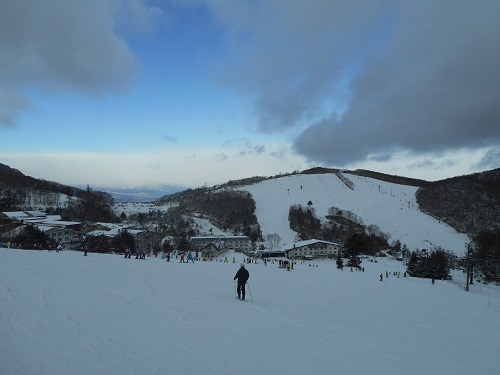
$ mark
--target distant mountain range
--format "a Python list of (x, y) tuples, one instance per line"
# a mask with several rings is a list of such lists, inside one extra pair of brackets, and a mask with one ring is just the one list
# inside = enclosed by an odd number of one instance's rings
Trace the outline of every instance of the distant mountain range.
[[(166, 195), (170, 195), (187, 189), (186, 187), (175, 185), (166, 185), (156, 188), (121, 188), (99, 187), (91, 187), (95, 190), (105, 192), (111, 195), (115, 202), (152, 202)], [(86, 186), (76, 186), (83, 189)]]
[[(482, 231), (491, 231), (500, 229), (500, 217), (498, 209), (500, 205), (500, 168), (488, 171), (431, 182), (384, 174), (372, 171), (360, 170), (353, 171), (322, 168), (313, 169), (270, 177), (250, 177), (240, 180), (233, 180), (221, 185), (209, 188), (187, 189), (181, 186), (167, 185), (156, 188), (119, 188), (91, 187), (95, 191), (101, 191), (110, 194), (116, 202), (149, 202), (157, 200), (161, 201), (182, 202), (183, 206), (191, 204), (193, 212), (200, 212), (201, 207), (206, 207), (205, 215), (212, 216), (214, 210), (223, 212), (220, 218), (223, 227), (232, 225), (237, 221), (238, 213), (233, 206), (230, 212), (220, 211), (224, 207), (232, 205), (227, 201), (218, 202), (213, 210), (215, 196), (210, 193), (226, 188), (237, 188), (241, 190), (251, 190), (243, 187), (271, 180), (282, 180), (282, 177), (301, 175), (336, 175), (348, 188), (354, 178), (368, 178), (404, 186), (412, 186), (416, 188), (415, 200), (420, 210), (437, 219), (446, 222), (461, 233), (476, 234)], [(0, 211), (21, 209), (34, 195), (39, 205), (54, 206), (54, 202), (60, 202), (59, 197), (63, 195), (73, 197), (80, 196), (86, 187), (77, 188), (27, 176), (18, 170), (0, 163)], [(319, 198), (312, 194), (306, 199), (318, 202)], [(242, 217), (241, 225), (248, 222), (248, 218)], [(345, 208), (341, 201), (338, 206), (349, 211), (350, 207)], [(249, 209), (244, 208), (242, 215)], [(409, 201), (413, 198), (408, 196)]]

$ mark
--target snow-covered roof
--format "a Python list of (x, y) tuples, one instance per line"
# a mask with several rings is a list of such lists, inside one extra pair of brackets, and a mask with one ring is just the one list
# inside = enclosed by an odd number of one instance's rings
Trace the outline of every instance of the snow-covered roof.
[(247, 240), (249, 238), (246, 236), (228, 236), (223, 235), (219, 236), (199, 236), (191, 237), (191, 241), (202, 241), (213, 240), (213, 241), (222, 239), (223, 240), (235, 240), (239, 239), (243, 240)]
[(47, 215), (46, 218), (46, 220), (55, 221), (63, 221), (60, 219), (62, 219), (60, 215)]
[(102, 222), (98, 222), (94, 224), (96, 225), (101, 226), (111, 229), (121, 229), (127, 227), (122, 224), (110, 223)]
[(113, 237), (117, 235), (117, 232), (110, 231), (96, 230), (94, 231), (88, 232), (87, 235), (95, 236), (95, 237), (103, 235), (104, 236), (109, 237)]
[(21, 211), (16, 211), (14, 212), (2, 212), (4, 215), (10, 218), (15, 219), (21, 219), (28, 216), (25, 212)]
[[(103, 235), (109, 237), (114, 237), (118, 235), (122, 229), (120, 228), (113, 228), (115, 229), (105, 230), (96, 230), (88, 232), (87, 235), (98, 236)], [(143, 229), (137, 230), (131, 229), (127, 229), (127, 232), (133, 235), (136, 235), (144, 232), (148, 231)]]
[(295, 248), (298, 248), (312, 245), (318, 243), (323, 243), (328, 245), (341, 246), (337, 243), (335, 243), (322, 240), (314, 239), (309, 239), (311, 240), (306, 240), (298, 242), (295, 243), (290, 246), (283, 246), (281, 250), (282, 251), (291, 250)]
[(43, 223), (47, 225), (57, 226), (61, 226), (78, 225), (82, 223), (80, 222), (71, 221), (55, 220), (43, 220)]

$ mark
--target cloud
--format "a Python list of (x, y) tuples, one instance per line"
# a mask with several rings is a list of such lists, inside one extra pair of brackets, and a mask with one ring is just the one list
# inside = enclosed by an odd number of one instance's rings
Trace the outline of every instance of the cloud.
[(6, 92), (2, 92), (0, 89), (0, 123), (7, 127), (13, 127), (20, 113), (28, 109), (29, 107), (28, 103), (25, 97), (17, 95), (14, 93)]
[(162, 137), (164, 138), (163, 139), (170, 143), (175, 143), (177, 142), (177, 138), (172, 136), (168, 136), (166, 135)]
[(420, 1), (416, 2), (366, 1), (333, 2), (328, 0), (310, 2), (288, 1), (250, 1), (233, 4), (217, 1), (209, 2), (218, 23), (227, 29), (230, 57), (221, 68), (220, 82), (233, 89), (247, 94), (252, 99), (259, 130), (266, 132), (281, 132), (287, 129), (296, 129), (295, 149), (311, 161), (341, 166), (350, 163), (371, 160), (391, 160), (391, 155), (405, 150), (417, 153), (429, 153), (466, 148), (484, 148), (500, 144), (500, 70), (498, 64), (500, 53), (498, 46), (500, 2), (492, 1), (477, 3), (466, 0)]
[[(27, 0), (5, 1), (0, 16), (2, 31), (0, 39), (0, 59), (2, 66), (0, 73), (0, 88), (11, 97), (23, 98), (17, 102), (28, 102), (27, 92), (33, 90), (49, 91), (62, 89), (73, 90), (93, 95), (123, 90), (127, 87), (135, 65), (134, 58), (124, 39), (115, 32), (116, 25), (121, 19), (132, 20), (137, 19), (138, 24), (143, 24), (149, 19), (158, 17), (158, 11), (148, 6), (144, 0), (92, 0), (67, 2), (56, 0), (37, 2)], [(25, 107), (2, 99), (0, 103), (0, 125), (13, 125), (17, 116)]]
[(488, 169), (492, 169), (499, 168), (500, 166), (500, 147), (495, 147), (488, 150), (481, 159), (476, 165), (476, 168), (483, 170)]
[(215, 155), (216, 160), (221, 161), (227, 161), (229, 159), (227, 155), (225, 154), (227, 153), (222, 152)]
[[(122, 153), (82, 152), (24, 153), (0, 153), (0, 161), (30, 176), (64, 184), (117, 187), (150, 186), (173, 184), (193, 187), (200, 186), (206, 183), (210, 185), (224, 183), (230, 180), (255, 176), (264, 176), (275, 175), (281, 172), (304, 169), (303, 159), (285, 149), (280, 144), (268, 144), (266, 148), (280, 150), (281, 158), (276, 157), (269, 153), (248, 155), (244, 158), (238, 157), (239, 147), (228, 147), (221, 151), (221, 147), (205, 148), (196, 146), (192, 148), (151, 149), (147, 152), (130, 149)], [(91, 173), (82, 173), (82, 171), (91, 171)]]

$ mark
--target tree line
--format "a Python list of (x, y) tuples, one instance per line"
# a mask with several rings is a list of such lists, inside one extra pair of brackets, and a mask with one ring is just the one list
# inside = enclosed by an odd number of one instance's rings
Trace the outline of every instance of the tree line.
[(288, 217), (290, 228), (297, 233), (297, 240), (301, 241), (315, 238), (316, 239), (343, 244), (349, 254), (354, 251), (358, 254), (362, 254), (375, 255), (382, 248), (388, 246), (389, 235), (382, 232), (378, 226), (374, 225), (364, 226), (361, 218), (348, 210), (342, 210), (337, 207), (330, 207), (328, 210), (327, 221), (322, 221), (317, 217), (316, 212), (311, 201), (309, 201), (307, 207), (298, 204), (290, 205)]

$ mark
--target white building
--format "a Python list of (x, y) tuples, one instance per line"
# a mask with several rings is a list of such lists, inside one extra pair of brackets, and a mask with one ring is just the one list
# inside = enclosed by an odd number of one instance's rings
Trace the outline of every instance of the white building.
[(290, 247), (285, 247), (283, 249), (288, 259), (302, 259), (325, 258), (334, 258), (339, 254), (340, 248), (339, 244), (316, 239), (307, 240), (295, 243)]
[(221, 253), (228, 250), (232, 250), (244, 253), (251, 251), (252, 248), (250, 239), (246, 236), (202, 236), (198, 237), (191, 237), (191, 250), (195, 251), (200, 250), (206, 247), (211, 244), (216, 248), (217, 248), (219, 253)]
[(38, 211), (17, 211), (13, 212), (2, 212), (0, 216), (6, 217), (18, 226), (9, 235), (15, 235), (25, 225), (35, 225), (39, 230), (43, 231), (51, 238), (53, 242), (67, 245), (71, 243), (79, 243), (82, 237), (81, 224), (80, 222), (67, 221), (62, 221), (60, 215), (46, 215), (45, 213)]

